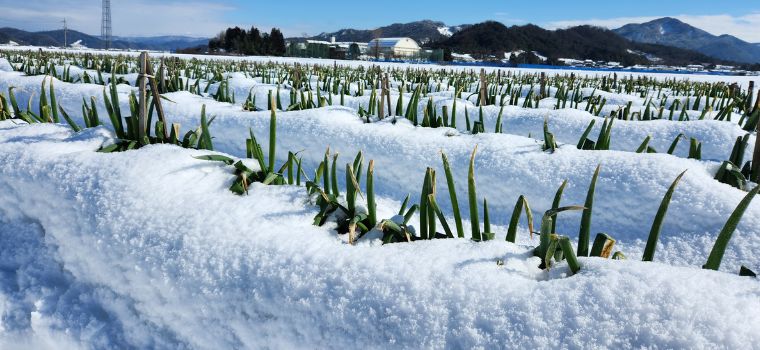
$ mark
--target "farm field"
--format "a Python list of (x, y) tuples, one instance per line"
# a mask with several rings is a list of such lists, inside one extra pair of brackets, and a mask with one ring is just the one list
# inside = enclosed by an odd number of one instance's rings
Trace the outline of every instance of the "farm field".
[(586, 348), (590, 347), (751, 348), (760, 341), (760, 285), (754, 275), (760, 268), (760, 202), (751, 200), (758, 190), (755, 144), (760, 107), (752, 77), (550, 71), (295, 59), (152, 54), (144, 64), (139, 54), (21, 49), (0, 49), (0, 335), (0, 348), (300, 348), (309, 343), (318, 348)]

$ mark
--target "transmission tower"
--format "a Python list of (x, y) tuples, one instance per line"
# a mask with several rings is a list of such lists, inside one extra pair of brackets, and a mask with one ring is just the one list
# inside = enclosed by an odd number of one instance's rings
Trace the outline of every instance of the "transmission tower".
[(68, 32), (67, 21), (65, 17), (63, 21), (64, 39), (64, 47), (65, 49), (68, 45), (67, 40), (67, 36)]
[(110, 49), (112, 42), (112, 30), (111, 11), (110, 0), (102, 0), (102, 17), (101, 34), (101, 38), (104, 42), (106, 49)]

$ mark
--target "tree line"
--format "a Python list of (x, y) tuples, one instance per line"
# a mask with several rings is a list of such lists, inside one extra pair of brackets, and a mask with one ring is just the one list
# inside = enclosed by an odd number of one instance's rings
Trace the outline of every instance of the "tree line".
[(258, 28), (254, 27), (247, 31), (239, 27), (228, 28), (220, 33), (209, 41), (209, 51), (217, 53), (220, 52), (245, 55), (259, 55), (282, 56), (286, 53), (286, 46), (284, 37), (281, 31), (277, 28), (272, 28), (269, 33), (262, 33)]

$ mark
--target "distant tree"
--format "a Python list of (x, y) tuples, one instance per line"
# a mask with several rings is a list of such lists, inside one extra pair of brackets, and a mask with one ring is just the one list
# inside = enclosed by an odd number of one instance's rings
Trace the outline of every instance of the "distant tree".
[(224, 49), (228, 52), (240, 52), (240, 47), (245, 36), (245, 30), (238, 27), (228, 28), (225, 33), (224, 45)]
[(221, 32), (215, 37), (209, 40), (209, 44), (208, 44), (210, 52), (218, 52), (219, 50), (224, 48), (224, 45), (225, 31)]
[(624, 56), (620, 61), (620, 63), (624, 66), (632, 66), (642, 62), (640, 58), (629, 56)]
[(270, 33), (262, 33), (258, 28), (254, 27), (247, 31), (238, 27), (229, 28), (210, 40), (208, 44), (209, 52), (217, 52), (224, 51), (231, 54), (256, 55), (269, 55), (282, 56), (286, 54), (287, 46), (283, 34), (279, 29), (273, 28)]
[(270, 36), (268, 33), (263, 33), (262, 37), (261, 48), (260, 53), (263, 55), (270, 55), (271, 53), (270, 47), (271, 43)]
[(283, 34), (280, 30), (276, 28), (272, 28), (269, 36), (270, 40), (270, 54), (276, 56), (283, 56), (286, 50), (286, 46)]
[(558, 57), (554, 56), (550, 56), (545, 63), (549, 65), (556, 66), (563, 66), (564, 64), (564, 62), (560, 61)]
[(349, 47), (349, 58), (352, 59), (358, 59), (361, 55), (361, 53), (359, 45), (356, 43), (352, 43)]
[(191, 47), (187, 48), (179, 49), (176, 50), (177, 53), (186, 54), (203, 54), (209, 52), (206, 50), (210, 47), (201, 45), (202, 46)]
[(453, 60), (452, 50), (448, 48), (449, 47), (443, 49), (443, 61), (448, 62), (454, 61)]
[(260, 31), (256, 27), (252, 27), (250, 31), (247, 34), (248, 41), (250, 42), (253, 51), (248, 54), (252, 55), (258, 55), (262, 53), (261, 48), (262, 50), (262, 39)]
[(518, 56), (514, 54), (516, 53), (511, 53), (509, 58), (509, 62), (513, 64), (517, 64)]

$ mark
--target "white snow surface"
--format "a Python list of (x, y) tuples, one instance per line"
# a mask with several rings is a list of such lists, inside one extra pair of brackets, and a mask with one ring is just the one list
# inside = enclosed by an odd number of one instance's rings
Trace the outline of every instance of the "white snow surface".
[[(605, 232), (613, 236), (626, 253), (640, 256), (649, 233), (651, 223), (666, 189), (680, 172), (689, 170), (676, 191), (664, 224), (657, 258), (674, 264), (702, 266), (725, 220), (746, 193), (712, 179), (721, 161), (728, 158), (735, 138), (745, 133), (734, 123), (714, 121), (673, 122), (669, 121), (630, 122), (616, 121), (613, 130), (613, 149), (626, 151), (580, 151), (574, 145), (593, 115), (573, 109), (564, 110), (504, 108), (504, 130), (512, 134), (462, 134), (452, 129), (430, 129), (413, 126), (401, 118), (394, 126), (389, 119), (378, 123), (366, 124), (359, 119), (347, 100), (349, 108), (337, 107), (278, 113), (278, 162), (286, 161), (287, 151), (301, 151), (306, 169), (311, 174), (323, 157), (326, 146), (341, 154), (341, 161), (346, 161), (362, 150), (367, 158), (376, 161), (376, 193), (398, 202), (408, 195), (417, 196), (426, 167), (435, 167), (442, 176), (440, 156), (442, 150), (449, 156), (457, 181), (457, 191), (461, 202), (467, 197), (466, 178), (470, 152), (478, 145), (476, 173), (480, 198), (487, 197), (492, 214), (491, 222), (506, 226), (518, 196), (525, 194), (537, 215), (550, 208), (555, 191), (565, 178), (570, 180), (562, 200), (564, 204), (583, 204), (594, 168), (601, 163), (602, 169), (596, 190), (591, 232)], [(183, 133), (199, 125), (201, 105), (206, 104), (208, 115), (217, 117), (211, 127), (216, 149), (241, 157), (245, 156), (245, 140), (251, 127), (263, 144), (268, 144), (269, 112), (246, 112), (240, 107), (184, 92), (166, 94), (171, 101), (164, 104), (169, 123), (181, 123)], [(760, 266), (760, 203), (753, 203), (742, 220), (726, 255), (723, 268), (735, 272), (740, 265)], [(632, 152), (648, 134), (653, 135), (652, 145), (662, 152), (680, 132), (703, 140), (704, 161), (685, 159), (688, 143), (681, 140), (675, 156), (664, 154), (637, 154)], [(102, 95), (102, 85), (55, 83), (59, 103), (71, 112), (80, 109), (82, 99)], [(19, 101), (25, 101), (32, 92), (38, 91), (42, 77), (24, 77), (17, 73), (0, 73), (0, 91), (14, 85)], [(544, 117), (549, 117), (551, 129), (560, 142), (567, 142), (554, 155), (541, 151), (541, 141), (525, 137), (530, 133), (540, 136)], [(559, 231), (575, 238), (580, 223), (580, 213), (561, 214), (558, 224)], [(493, 127), (499, 108), (486, 107), (484, 119), (489, 130)], [(122, 110), (128, 110), (125, 102), (130, 86), (120, 85)], [(442, 195), (438, 202), (446, 211), (451, 207), (448, 196)], [(263, 98), (271, 86), (255, 90)], [(752, 135), (748, 152), (755, 146)]]
[(530, 255), (531, 248), (498, 240), (478, 244), (465, 240), (440, 240), (382, 246), (369, 242), (349, 247), (329, 229), (310, 225), (316, 209), (307, 202), (302, 188), (254, 186), (249, 196), (239, 197), (226, 190), (232, 176), (228, 167), (191, 157), (208, 152), (182, 150), (171, 146), (152, 146), (136, 151), (113, 154), (95, 153), (96, 148), (113, 139), (103, 127), (75, 133), (63, 125), (17, 125), (4, 121), (0, 125), (0, 314), (0, 347), (12, 349), (35, 348), (447, 348), (751, 348), (760, 341), (760, 283), (728, 273), (650, 263), (583, 258), (580, 273), (570, 277), (564, 263), (547, 272), (537, 269), (538, 259)]
[[(574, 145), (589, 122), (596, 119), (595, 138), (603, 120), (577, 109), (551, 110), (556, 101), (547, 97), (537, 110), (506, 106), (502, 116), (504, 134), (469, 135), (463, 132), (463, 107), (468, 106), (471, 120), (477, 119), (479, 110), (463, 98), (457, 101), (459, 129), (414, 127), (404, 119), (364, 123), (354, 112), (368, 103), (368, 97), (346, 97), (346, 106), (277, 113), (278, 165), (289, 151), (301, 151), (306, 172), (311, 175), (328, 145), (346, 163), (360, 150), (375, 161), (375, 185), (381, 218), (391, 218), (408, 192), (415, 203), (426, 166), (434, 167), (439, 175), (438, 201), (446, 213), (451, 211), (439, 153), (444, 150), (452, 163), (460, 205), (466, 204), (466, 174), (471, 150), (478, 146), (475, 164), (479, 200), (487, 197), (497, 240), (484, 243), (450, 240), (380, 246), (379, 240), (365, 239), (350, 247), (331, 228), (310, 225), (317, 209), (308, 202), (304, 188), (254, 186), (249, 196), (238, 197), (227, 191), (233, 177), (229, 167), (191, 157), (210, 153), (160, 145), (112, 155), (93, 152), (114, 138), (104, 126), (75, 133), (63, 125), (22, 125), (0, 121), (0, 349), (231, 348), (751, 348), (760, 343), (760, 282), (736, 276), (739, 265), (760, 268), (760, 202), (753, 203), (742, 218), (718, 272), (700, 270), (726, 218), (746, 193), (712, 179), (721, 161), (727, 158), (736, 137), (745, 134), (733, 121), (614, 121), (611, 151), (580, 151)], [(631, 261), (581, 258), (582, 270), (573, 277), (564, 263), (547, 272), (539, 270), (523, 220), (517, 245), (503, 242), (507, 224), (518, 195), (526, 195), (537, 218), (550, 206), (557, 186), (569, 179), (561, 205), (583, 204), (592, 172), (601, 163), (595, 198), (591, 233), (608, 232)], [(201, 105), (206, 105), (216, 150), (243, 158), (249, 127), (263, 145), (268, 144), (269, 112), (246, 112), (237, 106), (182, 92), (168, 94), (164, 105), (169, 123), (181, 123), (183, 133), (199, 124)], [(654, 263), (638, 263), (658, 204), (673, 179), (686, 169), (667, 213)], [(81, 125), (81, 101), (94, 95), (101, 109), (103, 86), (54, 81), (58, 101)], [(0, 92), (12, 86), (21, 105), (38, 92), (43, 77), (25, 77), (0, 58)], [(682, 140), (674, 155), (632, 153), (647, 135), (660, 153), (680, 133), (703, 141), (703, 161), (686, 159), (688, 140)], [(230, 87), (241, 101), (252, 89), (261, 108), (271, 85), (231, 72)], [(581, 214), (560, 213), (557, 232), (576, 238)], [(544, 118), (561, 146), (553, 155), (540, 149)], [(634, 109), (642, 108), (643, 98), (605, 93), (609, 109), (631, 102)], [(500, 108), (489, 106), (483, 108), (486, 130), (494, 129)], [(433, 93), (435, 106), (452, 105), (452, 92)], [(123, 111), (131, 86), (118, 86)], [(288, 90), (281, 90), (284, 105), (289, 102)], [(747, 158), (756, 139), (751, 135)]]
[[(415, 68), (426, 67), (437, 67), (459, 71), (467, 71), (483, 69), (487, 72), (499, 70), (503, 72), (524, 73), (546, 72), (548, 74), (568, 74), (572, 73), (577, 76), (594, 77), (608, 76), (613, 73), (606, 71), (581, 70), (567, 69), (558, 70), (554, 69), (518, 68), (490, 67), (484, 67), (476, 65), (446, 66), (431, 64), (425, 64), (363, 61), (353, 60), (339, 61), (328, 59), (263, 56), (225, 56), (181, 54), (152, 52), (150, 57), (176, 57), (187, 59), (234, 61), (294, 63), (314, 65), (314, 64), (331, 66), (336, 63), (343, 66), (357, 67), (362, 66), (366, 67), (373, 66), (402, 68), (407, 67)], [(687, 79), (693, 81), (711, 82), (722, 81), (737, 82), (739, 86), (746, 89), (750, 81), (757, 80), (757, 76), (741, 75), (734, 76), (726, 75), (692, 74), (628, 72), (622, 69), (618, 74), (646, 77), (660, 80)], [(20, 46), (16, 47), (2, 47), (6, 51), (37, 51), (41, 49), (47, 52), (57, 52), (80, 53), (83, 50), (51, 48), (43, 48), (31, 46)], [(141, 52), (135, 51), (109, 51), (93, 49), (87, 49), (86, 51), (93, 54), (118, 55), (125, 55), (138, 56)], [(760, 90), (760, 86), (756, 85), (755, 91)]]
[(10, 72), (13, 71), (13, 67), (10, 64), (7, 59), (3, 58), (0, 58), (0, 71), (6, 72)]

